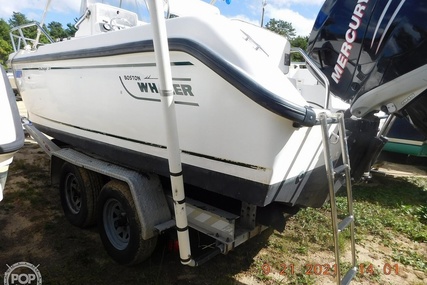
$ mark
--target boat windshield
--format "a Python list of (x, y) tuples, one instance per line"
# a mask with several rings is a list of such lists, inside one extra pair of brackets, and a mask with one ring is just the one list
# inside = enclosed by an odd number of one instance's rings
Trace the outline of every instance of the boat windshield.
[[(99, 1), (93, 0), (82, 0), (81, 8), (80, 12), (82, 16), (85, 12), (87, 5), (89, 5), (93, 3), (101, 3), (106, 4), (124, 9), (136, 13), (138, 16), (138, 20), (145, 22), (149, 22), (150, 20), (148, 9), (148, 6), (145, 0), (97, 0)], [(165, 3), (169, 2), (164, 0)]]
[[(221, 14), (218, 8), (214, 6), (215, 0), (211, 1), (207, 0), (203, 1), (199, 0), (163, 0), (165, 18), (170, 18), (179, 16), (190, 15), (215, 14)], [(87, 6), (94, 3), (101, 3), (124, 9), (136, 13), (139, 21), (146, 22), (150, 22), (149, 7), (147, 0), (82, 0), (80, 13), (84, 16)]]

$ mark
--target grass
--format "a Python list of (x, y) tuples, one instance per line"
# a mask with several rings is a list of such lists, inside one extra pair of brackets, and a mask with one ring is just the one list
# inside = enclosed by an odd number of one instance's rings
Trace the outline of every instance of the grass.
[(374, 234), (386, 240), (390, 239), (387, 229), (395, 232), (404, 233), (410, 240), (421, 242), (427, 242), (427, 232), (426, 221), (423, 217), (422, 209), (424, 209), (427, 202), (427, 192), (426, 179), (418, 178), (403, 178), (391, 179), (383, 177), (377, 177), (377, 183), (380, 187), (364, 186), (355, 187), (354, 196), (356, 213), (364, 213), (357, 215), (357, 225), (359, 229), (359, 234), (365, 234), (369, 233)]
[[(288, 221), (284, 232), (268, 230), (261, 235), (247, 242), (225, 256), (220, 255), (196, 269), (180, 265), (178, 253), (168, 251), (165, 241), (160, 240), (152, 258), (140, 265), (128, 268), (117, 265), (107, 256), (99, 239), (96, 228), (82, 230), (69, 225), (62, 214), (57, 188), (50, 186), (47, 159), (28, 164), (16, 159), (12, 165), (10, 176), (19, 176), (20, 180), (15, 182), (15, 191), (6, 192), (5, 199), (0, 205), (0, 226), (4, 225), (9, 216), (15, 213), (28, 213), (27, 220), (31, 221), (32, 227), (13, 234), (0, 232), (0, 261), (10, 264), (20, 261), (26, 261), (40, 264), (44, 284), (110, 284), (113, 279), (115, 284), (226, 284), (238, 285), (247, 284), (236, 280), (240, 276), (251, 278), (262, 284), (321, 284), (334, 281), (332, 277), (322, 275), (328, 269), (332, 274), (334, 261), (330, 213), (330, 208), (328, 204), (319, 209), (302, 209)], [(368, 282), (372, 284), (387, 284), (382, 266), (386, 263), (393, 265), (398, 263), (403, 272), (418, 270), (427, 276), (427, 258), (425, 248), (427, 241), (427, 178), (394, 178), (375, 175), (371, 183), (354, 186), (353, 191), (356, 220), (356, 244), (367, 248), (375, 244), (390, 250), (385, 255), (377, 257), (374, 252), (369, 256), (359, 257), (358, 263), (364, 266), (366, 272), (357, 275), (356, 281)], [(339, 240), (339, 246), (342, 251), (349, 249), (348, 231), (344, 231)], [(341, 214), (346, 205), (346, 199), (338, 192), (337, 203)], [(343, 258), (342, 272), (351, 267), (347, 258)], [(1, 256), (10, 248), (16, 248), (7, 256)], [(38, 240), (31, 239), (36, 232), (42, 237)], [(421, 278), (419, 282), (405, 283), (412, 285), (424, 284)], [(315, 265), (325, 265), (317, 268), (319, 274), (315, 274), (314, 269)], [(0, 262), (0, 267), (5, 265)]]
[(427, 255), (423, 255), (413, 251), (409, 250), (403, 250), (395, 249), (394, 252), (393, 256), (393, 260), (394, 260), (404, 265), (409, 265), (419, 270), (426, 272), (427, 270)]
[[(9, 201), (17, 201), (30, 203), (32, 207), (40, 209), (46, 206), (46, 199), (44, 196), (45, 193), (39, 191), (40, 186), (49, 186), (50, 175), (49, 175), (47, 161), (45, 160), (39, 160), (32, 163), (27, 163), (23, 160), (15, 159), (10, 168), (10, 173), (14, 173), (14, 176), (21, 177), (20, 181), (15, 182), (17, 190), (12, 192), (6, 192), (4, 205), (2, 205), (6, 210), (9, 208), (13, 209), (14, 204)], [(5, 191), (8, 191), (7, 187)]]
[[(387, 263), (391, 265), (398, 263), (402, 266), (410, 266), (427, 274), (427, 254), (420, 248), (402, 247), (401, 239), (406, 238), (410, 244), (425, 244), (427, 240), (427, 229), (425, 215), (427, 200), (427, 178), (393, 178), (376, 175), (371, 183), (353, 186), (354, 206), (356, 221), (356, 244), (366, 244), (372, 236), (379, 244), (393, 249), (388, 259), (383, 261), (383, 265)], [(316, 275), (309, 276), (306, 271), (309, 264), (334, 264), (333, 256), (333, 242), (331, 229), (330, 206), (326, 203), (322, 208), (318, 209), (309, 208), (300, 210), (288, 223), (285, 232), (281, 233), (276, 232), (270, 236), (267, 250), (268, 257), (261, 261), (271, 267), (271, 271), (280, 272), (282, 263), (287, 263), (299, 266), (298, 273), (288, 277), (285, 282), (279, 278), (266, 278), (261, 269), (256, 276), (259, 280), (269, 284), (315, 284), (313, 280), (318, 280)], [(372, 259), (370, 260), (360, 260), (358, 264), (364, 264), (365, 268), (371, 265), (369, 272), (357, 276), (358, 280), (368, 280), (375, 283), (382, 283), (381, 279), (384, 275), (383, 268), (372, 267)], [(348, 230), (346, 230), (340, 235), (339, 244), (341, 251), (350, 248)], [(342, 192), (337, 194), (337, 204), (339, 212), (345, 212), (347, 201)], [(323, 252), (329, 259), (322, 257), (316, 259), (312, 253)], [(345, 273), (351, 266), (348, 262), (341, 265)], [(263, 268), (259, 261), (254, 265), (258, 268)]]

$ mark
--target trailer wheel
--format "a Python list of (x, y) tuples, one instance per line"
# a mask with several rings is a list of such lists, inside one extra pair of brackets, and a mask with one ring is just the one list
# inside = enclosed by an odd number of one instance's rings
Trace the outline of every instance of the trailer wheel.
[(118, 263), (124, 265), (133, 265), (141, 262), (148, 258), (154, 250), (157, 242), (157, 236), (146, 240), (143, 239), (141, 234), (142, 228), (128, 185), (122, 181), (113, 180), (106, 184), (101, 191), (98, 202), (98, 224), (101, 239), (108, 254)]
[(72, 224), (78, 227), (84, 228), (94, 225), (96, 221), (96, 203), (102, 184), (102, 179), (98, 174), (77, 166), (67, 163), (62, 166), (60, 181), (60, 195), (62, 207), (66, 218)]

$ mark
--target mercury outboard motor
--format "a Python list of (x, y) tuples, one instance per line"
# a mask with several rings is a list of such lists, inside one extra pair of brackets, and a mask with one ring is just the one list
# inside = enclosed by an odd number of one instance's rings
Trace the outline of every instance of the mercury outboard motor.
[(373, 158), (381, 149), (386, 140), (380, 137), (373, 141), (372, 135), (377, 133), (378, 121), (372, 114), (379, 110), (406, 118), (427, 136), (427, 1), (407, 0), (326, 0), (315, 22), (308, 44), (308, 54), (318, 65), (329, 80), (331, 92), (351, 104), (350, 113), (361, 119), (349, 121), (347, 125), (353, 135), (349, 136), (349, 144), (352, 168), (364, 164), (365, 169), (354, 170), (356, 178), (368, 168)]
[(427, 87), (427, 2), (412, 0), (326, 0), (316, 20), (309, 41), (308, 53), (319, 65), (321, 69), (329, 78), (332, 93), (351, 103), (351, 113), (358, 117), (363, 117), (376, 110), (382, 110), (388, 113), (400, 113), (411, 117), (412, 121), (418, 128), (427, 133), (427, 101), (425, 91)]

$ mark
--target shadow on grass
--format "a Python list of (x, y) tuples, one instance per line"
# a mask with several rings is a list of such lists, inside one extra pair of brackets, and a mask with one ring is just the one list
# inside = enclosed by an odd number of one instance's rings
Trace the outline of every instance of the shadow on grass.
[[(37, 168), (41, 159), (47, 159), (43, 163), (48, 163), (48, 159), (40, 154), (42, 158), (33, 165), (28, 165), (17, 156), (15, 167), (11, 169), (10, 176), (20, 176), (16, 183), (11, 178), (11, 191), (0, 205), (0, 277), (7, 269), (7, 265), (11, 265), (17, 262), (25, 261), (39, 266), (44, 285), (51, 284), (100, 284), (104, 285), (113, 284), (221, 284), (244, 284), (235, 280), (234, 275), (249, 270), (258, 252), (268, 244), (268, 239), (272, 232), (268, 230), (235, 249), (227, 255), (218, 255), (211, 260), (199, 267), (193, 268), (180, 264), (178, 252), (169, 249), (170, 236), (164, 235), (160, 237), (155, 251), (149, 259), (141, 264), (131, 267), (126, 267), (116, 264), (106, 253), (99, 237), (96, 227), (84, 230), (70, 225), (62, 213), (58, 188), (49, 185), (48, 166), (44, 168), (47, 175), (38, 175), (36, 180), (32, 179), (32, 172), (41, 173)], [(192, 243), (198, 245), (198, 235), (191, 235)], [(44, 198), (34, 200), (34, 197)]]
[(388, 176), (377, 173), (379, 174), (374, 174), (372, 179), (369, 183), (356, 185), (353, 187), (354, 199), (357, 201), (365, 201), (382, 205), (386, 207), (395, 208), (404, 205), (408, 205), (417, 206), (426, 205), (427, 201), (427, 187), (426, 189), (427, 178), (425, 178), (395, 177)]
[[(253, 262), (253, 258), (261, 248), (266, 247), (268, 238), (271, 232), (266, 232), (242, 245), (227, 255), (219, 255), (199, 267), (193, 268), (179, 264), (179, 253), (170, 249), (168, 235), (161, 236), (153, 254), (147, 261), (132, 267), (127, 267), (116, 264), (106, 253), (100, 240), (96, 228), (82, 230), (71, 225), (61, 216), (57, 216), (54, 220), (40, 223), (28, 230), (21, 231), (22, 237), (18, 240), (11, 240), (1, 235), (0, 240), (9, 247), (19, 248), (22, 244), (28, 250), (22, 251), (16, 251), (5, 260), (0, 256), (0, 266), (4, 265), (6, 270), (6, 263), (10, 265), (16, 262), (26, 261), (36, 265), (40, 264), (39, 269), (43, 277), (43, 284), (177, 284), (244, 284), (235, 280), (234, 275), (249, 269)], [(42, 236), (39, 242), (31, 238), (32, 232), (36, 232)], [(191, 235), (192, 243), (195, 236)]]
[(411, 240), (419, 242), (427, 242), (427, 236), (426, 218), (427, 214), (427, 177), (394, 177), (376, 173), (370, 182), (366, 184), (355, 185), (353, 188), (354, 208), (356, 219), (356, 223), (359, 233), (368, 233), (381, 237), (381, 239), (389, 241), (393, 239), (391, 232), (396, 233), (403, 234)]

